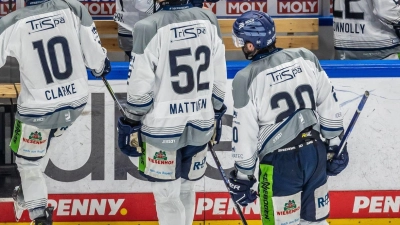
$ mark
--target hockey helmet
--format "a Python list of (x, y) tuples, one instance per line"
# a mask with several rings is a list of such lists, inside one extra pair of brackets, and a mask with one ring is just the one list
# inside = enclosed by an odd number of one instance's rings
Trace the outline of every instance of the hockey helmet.
[(272, 19), (267, 13), (256, 11), (248, 11), (239, 16), (236, 20), (233, 25), (232, 35), (233, 41), (236, 47), (242, 47), (248, 42), (252, 43), (256, 49), (262, 49), (267, 47), (272, 44), (276, 42), (276, 34), (274, 21)]

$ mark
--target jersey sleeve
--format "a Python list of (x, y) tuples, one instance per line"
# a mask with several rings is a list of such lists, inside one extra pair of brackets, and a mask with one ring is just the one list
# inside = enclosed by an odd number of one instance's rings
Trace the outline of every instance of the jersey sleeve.
[(213, 49), (214, 73), (215, 80), (213, 87), (212, 99), (213, 105), (215, 110), (219, 110), (222, 106), (224, 101), (225, 95), (225, 87), (227, 80), (227, 72), (225, 54), (225, 46), (222, 40), (222, 36), (218, 22), (215, 16), (216, 32)]
[(12, 31), (12, 27), (8, 24), (9, 18), (7, 17), (3, 17), (0, 21), (0, 53), (1, 51), (0, 60), (0, 67), (4, 66), (6, 62), (7, 58), (7, 56), (11, 56), (11, 49), (10, 51), (11, 43)]
[(104, 67), (104, 61), (107, 56), (107, 52), (105, 48), (102, 48), (100, 38), (94, 23), (89, 13), (85, 7), (81, 4), (80, 16), (79, 35), (81, 46), (82, 51), (86, 67), (93, 69), (97, 71), (102, 71)]
[(373, 1), (374, 7), (374, 14), (379, 17), (382, 22), (388, 25), (400, 24), (400, 1), (396, 0), (375, 0)]
[(233, 134), (232, 145), (232, 157), (235, 162), (235, 167), (242, 173), (246, 175), (253, 175), (255, 170), (258, 155), (257, 148), (259, 127), (258, 122), (257, 109), (250, 97), (251, 96), (248, 89), (248, 82), (246, 76), (238, 73), (235, 77), (232, 84), (232, 91), (234, 104), (232, 130)]
[(134, 40), (132, 54), (132, 59), (130, 62), (130, 67), (128, 77), (128, 89), (127, 109), (128, 117), (138, 122), (144, 114), (145, 115), (153, 105), (153, 89), (155, 81), (155, 69), (158, 64), (158, 57), (154, 54), (157, 54), (157, 48), (156, 44), (149, 44), (150, 40), (154, 37), (157, 32), (155, 27), (152, 24), (139, 22), (134, 26), (133, 39)]
[(314, 54), (313, 61), (315, 66), (317, 90), (316, 102), (317, 112), (319, 117), (320, 127), (321, 133), (324, 138), (331, 139), (338, 136), (342, 133), (343, 129), (343, 116), (341, 112), (340, 106), (338, 102), (334, 88), (331, 83), (326, 73), (322, 68), (316, 56)]

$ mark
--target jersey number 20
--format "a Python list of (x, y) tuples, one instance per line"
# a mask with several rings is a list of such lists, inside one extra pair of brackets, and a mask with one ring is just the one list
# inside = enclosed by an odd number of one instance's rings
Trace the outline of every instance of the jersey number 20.
[[(51, 67), (51, 72), (47, 60), (43, 40), (36, 41), (32, 43), (34, 48), (38, 50), (38, 53), (45, 77), (47, 84), (53, 83), (53, 75), (56, 79), (61, 80), (69, 78), (73, 70), (71, 60), (71, 54), (69, 48), (68, 42), (66, 38), (61, 36), (57, 36), (50, 39), (47, 44), (47, 50), (50, 61)], [(56, 51), (55, 47), (58, 43), (61, 47), (64, 55), (65, 71), (61, 71), (58, 64)]]

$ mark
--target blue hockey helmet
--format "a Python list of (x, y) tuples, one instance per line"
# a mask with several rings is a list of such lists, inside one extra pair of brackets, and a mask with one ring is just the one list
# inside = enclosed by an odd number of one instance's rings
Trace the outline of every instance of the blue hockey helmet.
[(273, 20), (267, 13), (256, 11), (248, 11), (239, 16), (236, 20), (233, 25), (232, 35), (233, 41), (236, 47), (243, 47), (247, 41), (248, 42), (252, 43), (256, 49), (262, 49), (267, 47), (276, 42), (276, 38), (275, 25)]

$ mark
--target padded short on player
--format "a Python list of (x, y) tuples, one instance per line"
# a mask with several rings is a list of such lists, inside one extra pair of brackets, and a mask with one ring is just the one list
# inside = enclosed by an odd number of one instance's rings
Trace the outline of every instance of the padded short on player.
[(187, 146), (175, 151), (166, 151), (153, 146), (147, 143), (143, 143), (143, 153), (139, 159), (139, 170), (141, 175), (145, 177), (150, 181), (168, 181), (175, 180), (179, 178), (183, 178), (187, 180), (197, 180), (203, 177), (207, 166), (206, 160), (207, 152), (207, 145), (199, 146)]
[(324, 220), (329, 216), (330, 209), (326, 170), (326, 149), (321, 140), (316, 140), (293, 150), (281, 151), (275, 151), (266, 155), (260, 163), (259, 185), (259, 189), (261, 209), (261, 218), (264, 225), (287, 224), (298, 224), (301, 219), (312, 222)]
[(61, 136), (63, 132), (67, 129), (67, 127), (55, 129), (40, 129), (34, 126), (29, 125), (22, 122), (16, 119), (14, 126), (14, 130), (12, 138), (10, 144), (11, 149), (12, 149), (16, 156), (24, 158), (28, 160), (36, 160), (41, 158), (45, 155), (50, 143), (51, 138)]

